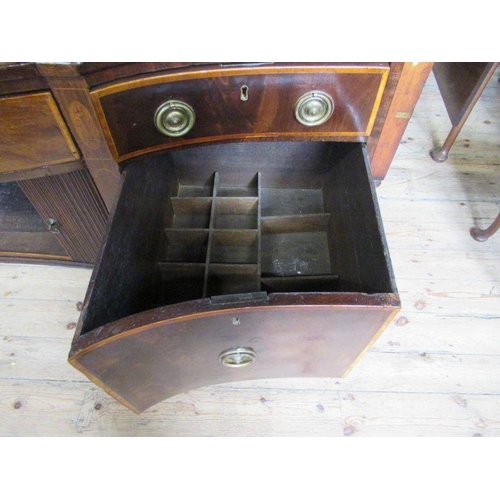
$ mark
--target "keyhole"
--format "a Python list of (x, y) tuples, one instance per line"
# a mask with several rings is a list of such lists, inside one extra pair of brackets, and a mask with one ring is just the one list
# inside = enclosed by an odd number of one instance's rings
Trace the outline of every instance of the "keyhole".
[(240, 90), (240, 100), (243, 101), (247, 101), (249, 97), (249, 88), (247, 85), (243, 85)]
[(50, 218), (46, 220), (46, 226), (49, 232), (54, 233), (59, 233), (59, 225), (57, 221), (54, 219)]

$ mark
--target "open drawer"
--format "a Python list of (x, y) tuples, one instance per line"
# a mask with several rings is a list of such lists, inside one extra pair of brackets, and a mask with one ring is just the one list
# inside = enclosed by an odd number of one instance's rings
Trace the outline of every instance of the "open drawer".
[(279, 377), (344, 377), (378, 336), (400, 307), (364, 145), (357, 143), (315, 142), (244, 143), (207, 146), (174, 151), (134, 161), (125, 167), (122, 190), (90, 285), (69, 357), (70, 363), (132, 410), (140, 412), (166, 398), (202, 386), (233, 381)]

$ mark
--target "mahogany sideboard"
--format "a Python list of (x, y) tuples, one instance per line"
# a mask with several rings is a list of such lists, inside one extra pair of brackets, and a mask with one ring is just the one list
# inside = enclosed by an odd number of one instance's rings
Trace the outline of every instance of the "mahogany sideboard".
[(376, 182), (384, 178), (430, 70), (432, 63), (139, 63), (11, 64), (0, 64), (0, 254), (3, 260), (36, 259), (42, 261), (95, 265), (69, 358), (70, 363), (133, 411), (140, 412), (166, 398), (200, 386), (236, 380), (302, 376), (344, 377), (401, 307), (374, 190)]

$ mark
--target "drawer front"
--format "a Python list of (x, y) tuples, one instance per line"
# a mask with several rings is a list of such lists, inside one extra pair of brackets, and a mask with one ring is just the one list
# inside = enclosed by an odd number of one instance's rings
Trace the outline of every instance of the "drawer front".
[[(136, 160), (125, 167), (123, 187), (90, 285), (70, 355), (70, 362), (114, 396), (138, 413), (167, 397), (204, 385), (256, 378), (314, 376), (343, 377), (395, 314), (400, 306), (364, 147), (360, 143), (299, 141), (219, 144), (173, 151)], [(226, 355), (239, 366), (225, 366)]]
[[(238, 140), (264, 138), (300, 139), (363, 140), (369, 135), (374, 122), (389, 71), (387, 64), (374, 66), (273, 67), (245, 68), (179, 73), (147, 78), (109, 86), (92, 92), (93, 101), (115, 160), (120, 161), (145, 153), (181, 145), (220, 140)], [(180, 101), (190, 106), (194, 112), (195, 122), (191, 130), (181, 137), (169, 137), (158, 131), (154, 120), (157, 109), (164, 103), (172, 100)], [(303, 125), (295, 118), (295, 107), (300, 97), (314, 91), (323, 91), (333, 99), (333, 114), (325, 123), (314, 126)]]
[[(169, 318), (167, 311), (155, 310), (150, 315), (148, 327), (140, 324), (142, 318), (148, 323), (144, 315), (138, 315), (134, 320), (133, 334), (118, 335), (111, 343), (104, 342), (69, 359), (72, 365), (89, 375), (111, 394), (136, 412), (141, 412), (165, 399), (200, 387), (237, 381), (276, 378), (319, 377), (341, 378), (347, 374), (355, 361), (397, 311), (397, 308), (361, 306), (346, 302), (342, 307), (308, 307), (306, 312), (302, 306), (290, 304), (286, 307), (250, 307), (230, 310), (208, 315), (189, 315), (181, 321)], [(241, 366), (232, 366), (223, 355), (230, 356), (235, 348), (243, 348), (252, 355), (245, 367), (244, 351), (241, 355)]]
[(54, 100), (49, 92), (0, 99), (0, 172), (6, 172), (34, 168), (42, 166), (69, 162), (79, 158), (80, 156)]

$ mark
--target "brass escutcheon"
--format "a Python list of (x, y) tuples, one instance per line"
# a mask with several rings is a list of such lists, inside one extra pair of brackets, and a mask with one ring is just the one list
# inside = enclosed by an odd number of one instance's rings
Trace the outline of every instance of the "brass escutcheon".
[(247, 85), (243, 85), (240, 89), (240, 100), (243, 101), (247, 101), (249, 98), (249, 88)]

